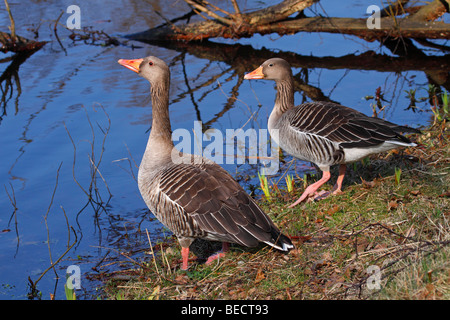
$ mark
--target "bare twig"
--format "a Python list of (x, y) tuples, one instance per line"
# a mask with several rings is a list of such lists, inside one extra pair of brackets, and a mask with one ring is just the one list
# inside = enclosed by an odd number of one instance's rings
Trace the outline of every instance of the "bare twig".
[(62, 165), (62, 162), (61, 162), (57, 170), (56, 175), (56, 180), (54, 189), (51, 197), (50, 202), (45, 215), (44, 214), (44, 219), (46, 220), (48, 216), (50, 210), (53, 203), (54, 198), (58, 184), (59, 174), (60, 169)]
[(201, 0), (202, 2), (203, 3), (212, 7), (214, 10), (219, 11), (223, 13), (228, 16), (232, 16), (231, 15), (230, 13), (211, 3), (205, 0)]
[[(50, 261), (51, 265), (53, 265), (53, 261), (52, 256), (50, 244), (50, 232), (49, 230), (47, 218), (51, 208), (58, 185), (59, 176), (59, 172), (62, 165), (62, 161), (57, 169), (56, 176), (56, 180), (54, 189), (52, 193), (49, 205), (46, 212), (44, 216), (44, 220), (47, 232), (47, 243), (49, 254)], [(53, 268), (56, 277), (58, 278), (57, 271)], [(70, 236), (70, 231), (69, 234)]]
[(9, 16), (10, 22), (11, 24), (9, 28), (11, 33), (11, 37), (13, 41), (17, 41), (15, 30), (15, 23), (7, 0), (4, 0), (6, 8), (7, 11)]
[[(46, 273), (60, 262), (62, 259), (72, 248), (78, 241), (76, 232), (75, 231), (71, 225), (70, 228), (70, 229), (73, 233), (75, 237), (75, 239), (73, 243), (64, 251), (62, 255), (43, 272), (36, 281), (33, 282), (29, 277), (29, 280), (34, 288), (35, 290), (37, 284)], [(69, 236), (70, 238), (70, 233)]]
[(231, 0), (232, 3), (235, 11), (238, 16), (242, 14), (241, 13), (240, 9), (236, 0)]
[(221, 16), (220, 16), (214, 12), (204, 6), (193, 0), (185, 0), (185, 2), (192, 6), (194, 8), (202, 12), (204, 12), (208, 14), (208, 16), (212, 17), (218, 21), (222, 23), (230, 26), (233, 24), (233, 20), (228, 19)]
[(18, 209), (13, 186), (10, 181), (9, 183), (11, 188), (12, 197), (9, 193), (6, 187), (7, 186), (4, 186), (5, 190), (10, 201), (14, 209), (12, 214), (10, 218), (8, 224), (8, 228), (12, 218), (13, 217), (14, 217), (15, 223), (15, 227), (17, 242), (16, 251), (16, 255), (19, 247), (20, 239), (18, 229), (17, 213)]
[(164, 251), (163, 245), (164, 244), (160, 243), (160, 251), (162, 256), (162, 260), (166, 262), (167, 266), (168, 274), (171, 275), (171, 270), (170, 265), (168, 261), (167, 256)]
[(63, 9), (60, 14), (56, 20), (54, 26), (53, 30), (58, 43), (61, 47), (65, 53), (66, 57), (67, 56), (67, 52), (65, 48), (63, 46), (59, 38), (57, 31), (57, 26), (59, 21), (64, 13)]
[(153, 248), (149, 235), (148, 231), (146, 228), (147, 239), (148, 237), (149, 244), (151, 251), (153, 259), (153, 260), (155, 267), (156, 270), (160, 281), (161, 281), (161, 277), (156, 261), (156, 257), (155, 257)]
[(90, 176), (90, 182), (87, 190), (80, 184), (76, 177), (75, 172), (76, 159), (77, 147), (65, 123), (64, 126), (74, 149), (74, 155), (72, 167), (72, 173), (74, 180), (88, 198), (88, 202), (79, 212), (77, 216), (85, 209), (88, 204), (91, 204), (97, 216), (98, 210), (103, 209), (106, 213), (105, 203), (104, 203), (97, 185), (97, 173), (101, 178), (109, 194), (109, 199), (105, 202), (108, 203), (112, 196), (109, 187), (104, 178), (99, 171), (99, 167), (104, 153), (106, 138), (109, 132), (111, 123), (110, 118), (102, 106), (100, 106), (108, 119), (108, 125), (105, 129), (98, 125), (104, 136), (102, 142), (100, 155), (98, 160), (96, 160), (95, 153), (95, 139), (96, 141), (95, 131), (89, 116), (85, 108), (87, 120), (91, 129), (92, 137), (92, 141), (88, 141), (91, 147), (91, 152), (88, 156), (91, 171)]
[(71, 142), (73, 146), (74, 150), (74, 155), (73, 159), (72, 172), (73, 178), (76, 183), (85, 194), (89, 197), (89, 193), (83, 188), (76, 178), (75, 172), (76, 156), (77, 150), (76, 145), (64, 121), (63, 124), (65, 128)]
[[(55, 196), (58, 185), (59, 176), (59, 172), (62, 165), (62, 161), (57, 170), (56, 177), (55, 186), (51, 196), (50, 202), (46, 212), (44, 216), (44, 220), (47, 232), (47, 243), (49, 254), (50, 262), (50, 266), (41, 273), (37, 280), (33, 282), (29, 277), (30, 284), (32, 288), (32, 293), (37, 291), (36, 287), (38, 283), (47, 272), (51, 269), (53, 269), (56, 277), (58, 280), (58, 275), (54, 267), (58, 264), (61, 260), (71, 249), (78, 241), (76, 233), (72, 226), (69, 225), (66, 213), (62, 207), (61, 208), (64, 214), (66, 221), (68, 232), (68, 241), (66, 250), (63, 252), (57, 260), (53, 262), (52, 254), (51, 250), (50, 241), (50, 234), (48, 224), (48, 215), (54, 200), (54, 196)], [(74, 242), (70, 245), (70, 229), (74, 234), (75, 238)]]

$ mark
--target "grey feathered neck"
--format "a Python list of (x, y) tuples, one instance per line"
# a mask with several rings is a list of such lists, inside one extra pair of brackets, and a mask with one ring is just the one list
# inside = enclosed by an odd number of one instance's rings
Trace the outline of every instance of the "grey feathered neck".
[(294, 106), (294, 94), (293, 81), (292, 77), (288, 77), (290, 78), (280, 80), (276, 80), (277, 94), (276, 92), (275, 106), (282, 114)]

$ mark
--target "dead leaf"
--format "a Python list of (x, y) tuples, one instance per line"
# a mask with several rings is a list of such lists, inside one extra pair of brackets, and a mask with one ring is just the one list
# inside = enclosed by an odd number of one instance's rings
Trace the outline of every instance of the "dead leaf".
[(292, 300), (291, 293), (290, 295), (289, 288), (286, 288), (286, 293), (288, 300)]
[(450, 191), (446, 191), (448, 192), (443, 193), (440, 195), (438, 196), (441, 197), (450, 197)]
[(324, 266), (328, 265), (328, 263), (325, 259), (321, 259), (316, 261), (313, 263), (312, 269), (315, 271), (316, 271)]
[(431, 284), (432, 280), (432, 276), (433, 270), (429, 270), (427, 273), (428, 280)]
[(303, 251), (301, 248), (296, 248), (292, 250), (289, 253), (293, 255), (294, 257), (298, 257), (302, 255)]
[(419, 190), (414, 190), (409, 192), (411, 193), (411, 194), (415, 196), (417, 196), (421, 193), (420, 192)]
[(367, 239), (362, 239), (358, 241), (357, 246), (357, 252), (358, 254), (364, 252), (367, 247), (369, 243)]
[(387, 248), (387, 245), (385, 244), (377, 244), (376, 246), (375, 244), (374, 250), (382, 250)]
[(392, 211), (393, 210), (397, 209), (398, 205), (398, 204), (397, 200), (391, 200), (388, 205), (388, 210)]
[(416, 232), (414, 226), (412, 225), (407, 231), (405, 235), (406, 238), (411, 238), (415, 236)]
[(305, 275), (312, 275), (313, 273), (311, 269), (305, 269), (304, 272)]
[(160, 287), (161, 286), (157, 285), (150, 296), (149, 295), (148, 300), (159, 300)]
[(312, 237), (312, 235), (309, 235), (305, 236), (290, 236), (291, 240), (297, 240), (297, 239), (302, 243), (307, 241), (311, 239)]
[(334, 206), (326, 212), (326, 214), (331, 216), (337, 212), (339, 211), (340, 207), (337, 205)]
[(436, 293), (436, 290), (434, 285), (430, 283), (428, 283), (425, 287), (426, 292), (424, 293), (424, 297), (426, 298), (433, 299)]
[(183, 274), (184, 275), (178, 275), (175, 279), (176, 282), (180, 284), (184, 284), (188, 283), (188, 279), (187, 275)]
[(332, 261), (333, 259), (332, 255), (331, 253), (327, 251), (326, 253), (325, 251), (322, 255), (322, 258), (326, 261)]
[(172, 247), (167, 247), (166, 251), (165, 252), (166, 255), (174, 255), (174, 251)]
[(362, 185), (363, 187), (367, 189), (373, 188), (375, 186), (375, 182), (373, 181), (367, 181), (362, 178), (361, 177)]
[(345, 270), (343, 275), (344, 279), (350, 279), (351, 275), (351, 271), (350, 268), (347, 267)]
[(246, 293), (243, 288), (239, 287), (235, 289), (229, 291), (229, 295), (234, 299), (243, 299), (246, 295)]
[(264, 279), (265, 279), (265, 276), (263, 271), (261, 270), (263, 269), (258, 269), (257, 274), (255, 278), (255, 284), (258, 283)]
[(254, 286), (253, 288), (250, 288), (247, 293), (247, 295), (251, 295), (255, 293), (257, 290)]
[(312, 237), (312, 235), (309, 235), (305, 236), (299, 236), (299, 239), (304, 242), (307, 241), (309, 241)]

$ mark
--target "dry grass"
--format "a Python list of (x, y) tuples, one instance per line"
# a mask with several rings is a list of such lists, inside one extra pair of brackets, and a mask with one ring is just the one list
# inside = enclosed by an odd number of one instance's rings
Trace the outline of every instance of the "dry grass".
[[(180, 253), (178, 243), (171, 237), (163, 245), (157, 244), (153, 246), (153, 253), (133, 263), (133, 268), (102, 275), (106, 284), (103, 298), (114, 299), (448, 299), (450, 290), (450, 246), (449, 165), (450, 161), (449, 142), (449, 125), (444, 121), (426, 131), (418, 139), (419, 147), (382, 155), (367, 162), (356, 164), (349, 172), (343, 194), (317, 202), (302, 204), (293, 209), (286, 209), (287, 203), (293, 202), (303, 188), (303, 183), (297, 179), (297, 189), (291, 194), (272, 186), (272, 202), (261, 199), (260, 203), (280, 228), (292, 238), (296, 248), (286, 255), (264, 246), (250, 250), (235, 246), (226, 257), (209, 266), (192, 261), (190, 270), (186, 272), (180, 270)], [(396, 178), (395, 168), (401, 169), (401, 175)], [(372, 269), (380, 272), (375, 274), (371, 273)]]

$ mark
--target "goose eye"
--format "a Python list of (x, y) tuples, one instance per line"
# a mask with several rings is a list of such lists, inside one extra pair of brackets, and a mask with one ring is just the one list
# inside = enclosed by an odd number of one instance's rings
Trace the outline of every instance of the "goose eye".
[(273, 67), (274, 65), (275, 64), (271, 63), (270, 62), (269, 67)]
[(148, 64), (150, 65), (148, 66), (153, 66), (154, 63), (151, 61), (150, 60)]

